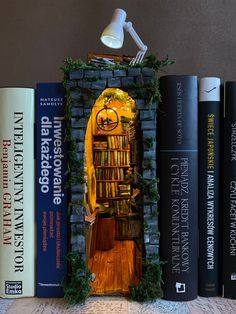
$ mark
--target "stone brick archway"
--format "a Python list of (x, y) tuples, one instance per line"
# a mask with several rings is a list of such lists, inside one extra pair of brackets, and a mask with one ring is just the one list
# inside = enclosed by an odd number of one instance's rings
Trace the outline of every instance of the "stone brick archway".
[[(140, 139), (141, 151), (140, 161), (142, 165), (142, 177), (147, 183), (156, 177), (156, 104), (149, 105), (145, 99), (141, 97), (139, 93), (131, 88), (134, 83), (139, 86), (145, 95), (145, 88), (155, 77), (155, 73), (152, 68), (135, 68), (131, 67), (126, 69), (105, 70), (101, 68), (97, 70), (80, 69), (69, 72), (69, 79), (67, 83), (69, 89), (72, 102), (71, 114), (72, 132), (72, 136), (76, 139), (77, 159), (82, 161), (84, 160), (85, 138), (87, 123), (94, 103), (103, 90), (110, 87), (119, 88), (127, 92), (135, 100), (137, 108), (139, 111), (139, 121), (141, 133)], [(143, 225), (145, 226), (143, 232), (143, 243), (144, 253), (147, 257), (158, 253), (158, 244), (157, 205), (157, 200), (153, 200), (147, 190), (143, 197), (142, 201), (143, 213)], [(86, 261), (86, 249), (85, 232), (86, 228), (85, 215), (85, 209), (83, 205), (77, 205), (72, 208), (72, 213), (70, 218), (71, 228), (71, 245), (73, 251), (79, 251)], [(71, 195), (73, 203), (83, 204), (85, 189), (84, 184), (76, 184), (71, 187)]]

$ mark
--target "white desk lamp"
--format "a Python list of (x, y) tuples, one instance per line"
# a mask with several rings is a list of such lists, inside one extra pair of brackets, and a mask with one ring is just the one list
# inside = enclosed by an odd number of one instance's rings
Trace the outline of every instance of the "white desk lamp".
[(130, 35), (138, 46), (139, 50), (136, 56), (131, 60), (130, 64), (132, 65), (140, 63), (142, 61), (145, 54), (147, 50), (147, 46), (143, 44), (142, 40), (140, 38), (134, 29), (131, 22), (126, 22), (126, 17), (127, 15), (125, 11), (121, 9), (116, 9), (113, 14), (110, 24), (105, 28), (100, 38), (103, 44), (111, 48), (118, 49), (122, 47), (124, 38), (124, 33), (123, 29), (125, 29)]

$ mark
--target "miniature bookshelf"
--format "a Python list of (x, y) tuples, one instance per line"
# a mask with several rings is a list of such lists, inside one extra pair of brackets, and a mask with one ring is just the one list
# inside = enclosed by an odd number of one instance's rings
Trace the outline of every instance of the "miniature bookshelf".
[(132, 239), (140, 235), (140, 214), (132, 211), (131, 201), (133, 190), (131, 182), (131, 173), (133, 176), (133, 172), (135, 164), (130, 157), (135, 155), (134, 153), (134, 149), (130, 141), (128, 134), (101, 134), (93, 136), (93, 154), (96, 180), (97, 202), (105, 207), (113, 209), (116, 222), (115, 225), (115, 237), (117, 240), (128, 239)]

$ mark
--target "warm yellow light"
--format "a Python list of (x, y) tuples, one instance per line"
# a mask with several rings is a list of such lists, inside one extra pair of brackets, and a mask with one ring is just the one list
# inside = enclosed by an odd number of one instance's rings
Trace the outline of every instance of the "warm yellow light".
[[(131, 121), (135, 119), (137, 113), (135, 101), (128, 95), (128, 93), (118, 88), (106, 88), (98, 98), (94, 106), (92, 111), (95, 117), (99, 110), (103, 109), (105, 104), (107, 106), (107, 110), (102, 111), (102, 116), (106, 119), (106, 111), (110, 116), (112, 120), (112, 111), (117, 113), (119, 118), (120, 122), (116, 128), (112, 130), (110, 134), (122, 133), (123, 131), (122, 122), (121, 124), (122, 117), (127, 117)], [(96, 124), (96, 118), (94, 121), (94, 128), (93, 130), (94, 134), (97, 133)]]

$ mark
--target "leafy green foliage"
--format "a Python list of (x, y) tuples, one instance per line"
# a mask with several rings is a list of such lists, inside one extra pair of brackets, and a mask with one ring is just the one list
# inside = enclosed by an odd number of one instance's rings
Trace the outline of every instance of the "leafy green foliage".
[(157, 103), (161, 101), (161, 96), (159, 86), (159, 81), (156, 77), (152, 84), (150, 84), (147, 86), (145, 86), (146, 92), (146, 100), (147, 104), (151, 105)]
[[(131, 65), (127, 64), (120, 64), (119, 62), (115, 62), (115, 64), (111, 65), (103, 65), (102, 68), (104, 70), (125, 69), (132, 67), (137, 68), (148, 67), (153, 68), (156, 72), (160, 71), (165, 67), (174, 64), (175, 62), (174, 60), (170, 60), (168, 56), (164, 59), (163, 60), (159, 60), (154, 54), (151, 54), (145, 58), (140, 64)], [(80, 59), (73, 59), (69, 57), (64, 60), (64, 64), (61, 68), (65, 75), (68, 75), (70, 71), (81, 69), (94, 70), (101, 69), (96, 66), (92, 64), (89, 64), (84, 62)]]
[(144, 61), (143, 65), (154, 69), (156, 71), (160, 71), (163, 67), (171, 65), (172, 65), (176, 62), (174, 60), (170, 60), (168, 57), (168, 56), (163, 60), (159, 60), (155, 55), (151, 54), (152, 55), (147, 56)]
[[(146, 157), (143, 161), (143, 166), (146, 170), (150, 170), (150, 171), (154, 172), (153, 163), (156, 163), (155, 159), (154, 159), (151, 157)], [(152, 143), (152, 146), (150, 148), (154, 145)]]
[(84, 164), (83, 160), (78, 160), (77, 156), (76, 147), (76, 140), (71, 138), (69, 142), (68, 157), (68, 168), (67, 170), (69, 175), (68, 182), (72, 185), (76, 184), (80, 184), (84, 183)]
[(143, 144), (145, 148), (151, 149), (153, 147), (154, 143), (154, 139), (150, 137), (151, 138), (144, 138), (143, 140)]
[[(155, 70), (157, 75), (161, 71), (162, 71), (164, 67), (174, 64), (176, 62), (173, 60), (169, 60), (168, 56), (163, 60), (159, 60), (155, 55), (151, 54), (145, 58), (143, 65), (144, 66), (152, 68)], [(159, 81), (157, 77), (153, 80), (152, 84), (145, 86), (146, 92), (146, 99), (148, 104), (152, 105), (153, 103), (157, 103), (161, 101), (161, 96), (159, 86)]]
[(163, 294), (161, 286), (162, 270), (162, 266), (163, 262), (159, 262), (157, 259), (150, 257), (152, 258), (147, 258), (143, 260), (143, 272), (142, 277), (140, 283), (136, 286), (130, 286), (130, 299), (141, 303), (150, 301), (154, 301), (158, 298), (162, 298)]
[(159, 196), (157, 184), (158, 184), (158, 179), (156, 178), (151, 179), (151, 180), (143, 178), (144, 177), (140, 174), (136, 174), (138, 177), (138, 183), (143, 192), (143, 194), (151, 200), (153, 201), (157, 201), (159, 200)]
[(68, 254), (68, 260), (70, 265), (71, 271), (68, 275), (67, 279), (64, 284), (63, 289), (64, 287), (65, 298), (69, 303), (71, 305), (80, 304), (84, 304), (84, 303), (91, 292), (92, 275), (86, 264), (83, 260), (79, 252), (72, 252)]
[(148, 180), (144, 180), (143, 183), (143, 193), (152, 200), (154, 201), (158, 201), (159, 199), (159, 195), (157, 186), (158, 180), (159, 179), (153, 178), (155, 179)]
[(70, 57), (69, 57), (64, 60), (64, 64), (61, 68), (65, 75), (68, 75), (71, 71), (79, 69), (93, 69), (93, 67), (87, 64), (80, 59), (73, 59)]
[(72, 101), (70, 95), (69, 97), (68, 87), (66, 87), (66, 107), (65, 120), (66, 124), (65, 137), (65, 141), (67, 142), (68, 146), (68, 152), (67, 159), (68, 157), (67, 166), (67, 174), (68, 178), (67, 181), (67, 185), (69, 188), (72, 184), (83, 183), (84, 183), (84, 167), (83, 162), (82, 160), (78, 160), (77, 155), (77, 142), (75, 138), (73, 138), (72, 133), (71, 119), (72, 117), (71, 113)]

